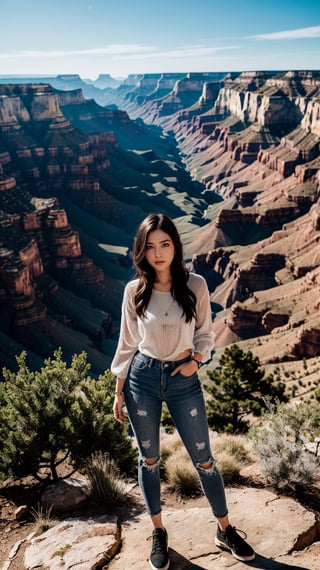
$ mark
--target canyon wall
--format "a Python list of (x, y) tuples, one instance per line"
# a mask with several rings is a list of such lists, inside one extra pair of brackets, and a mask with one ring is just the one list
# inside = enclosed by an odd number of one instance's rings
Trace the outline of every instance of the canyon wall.
[[(206, 277), (210, 290), (218, 348), (237, 340), (254, 349), (264, 362), (295, 359), (318, 354), (316, 339), (320, 325), (318, 314), (318, 277), (320, 232), (319, 199), (320, 190), (319, 103), (320, 81), (318, 72), (296, 71), (273, 72), (255, 71), (242, 73), (162, 74), (132, 75), (115, 88), (92, 85), (83, 88), (79, 76), (60, 76), (54, 80), (59, 87), (31, 83), (23, 85), (0, 85), (0, 209), (2, 213), (0, 298), (6, 308), (6, 333), (12, 325), (21, 332), (30, 324), (44, 323), (52, 338), (51, 315), (66, 329), (74, 327), (76, 320), (68, 297), (68, 310), (59, 311), (54, 300), (68, 287), (95, 305), (103, 314), (76, 325), (100, 350), (105, 340), (115, 341), (123, 284), (131, 274), (130, 255), (110, 253), (120, 245), (130, 251), (131, 238), (138, 221), (148, 212), (161, 209), (193, 231), (183, 231), (185, 254), (189, 266)], [(88, 238), (92, 232), (108, 251), (101, 266), (101, 252)], [(85, 95), (87, 87), (99, 95), (88, 100)], [(83, 253), (81, 237), (95, 258)], [(10, 235), (20, 236), (16, 246)], [(99, 219), (104, 225), (101, 233)]]

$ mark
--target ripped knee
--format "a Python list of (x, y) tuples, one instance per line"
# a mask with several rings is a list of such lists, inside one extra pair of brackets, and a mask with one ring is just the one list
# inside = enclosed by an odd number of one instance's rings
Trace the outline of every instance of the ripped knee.
[(158, 470), (160, 463), (160, 456), (153, 458), (148, 458), (142, 457), (141, 460), (141, 466), (152, 471)]
[(149, 466), (151, 466), (157, 463), (158, 459), (157, 458), (149, 459), (144, 458), (144, 463)]
[(206, 463), (199, 463), (199, 467), (205, 469), (210, 469), (213, 465), (213, 461), (211, 460)]
[(209, 475), (214, 474), (216, 471), (216, 463), (214, 459), (212, 458), (210, 458), (207, 462), (197, 463), (197, 468), (198, 470), (208, 474)]

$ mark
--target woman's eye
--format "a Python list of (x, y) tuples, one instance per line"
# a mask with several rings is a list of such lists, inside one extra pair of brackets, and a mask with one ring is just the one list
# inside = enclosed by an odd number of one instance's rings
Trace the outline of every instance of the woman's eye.
[(148, 250), (152, 249), (152, 246), (151, 245), (147, 245), (146, 248), (146, 250)]

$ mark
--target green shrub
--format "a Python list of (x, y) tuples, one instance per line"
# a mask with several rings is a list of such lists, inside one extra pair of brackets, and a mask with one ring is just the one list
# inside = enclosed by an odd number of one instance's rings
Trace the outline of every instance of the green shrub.
[(74, 355), (69, 367), (62, 359), (61, 350), (57, 350), (52, 358), (47, 359), (40, 371), (31, 372), (26, 365), (26, 352), (17, 357), (18, 371), (3, 370), (4, 381), (0, 383), (0, 470), (8, 476), (19, 477), (32, 475), (37, 479), (59, 479), (59, 465), (68, 461), (70, 468), (69, 475), (76, 469), (95, 451), (107, 452), (118, 464), (121, 469), (128, 473), (136, 468), (136, 453), (127, 435), (127, 426), (117, 423), (113, 417), (112, 408), (115, 379), (109, 370), (96, 381), (88, 376), (90, 366), (86, 360), (86, 354)]

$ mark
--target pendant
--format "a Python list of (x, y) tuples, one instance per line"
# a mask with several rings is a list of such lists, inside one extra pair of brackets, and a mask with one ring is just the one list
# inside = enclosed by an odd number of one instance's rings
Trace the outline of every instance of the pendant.
[(164, 315), (166, 318), (168, 316), (168, 312), (165, 312)]

